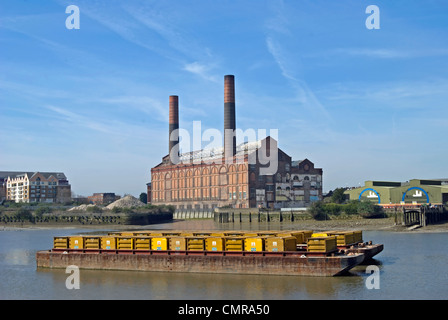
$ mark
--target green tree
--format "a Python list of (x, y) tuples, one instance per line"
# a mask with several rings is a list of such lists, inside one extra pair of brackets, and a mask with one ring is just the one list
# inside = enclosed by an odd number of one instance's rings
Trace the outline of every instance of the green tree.
[(17, 210), (16, 215), (17, 218), (21, 220), (31, 220), (32, 216), (31, 212), (27, 209), (23, 207), (21, 207), (21, 208)]
[(307, 210), (315, 220), (323, 220), (327, 219), (327, 215), (324, 209), (324, 205), (322, 201), (315, 201), (311, 203), (311, 204), (307, 209)]
[(331, 199), (333, 203), (341, 204), (345, 201), (345, 197), (344, 193), (346, 189), (347, 188), (336, 188), (333, 192)]
[(348, 203), (344, 205), (343, 211), (348, 215), (354, 215), (358, 214), (358, 204), (361, 202), (358, 200), (353, 200)]
[(384, 217), (384, 213), (382, 208), (369, 201), (362, 201), (358, 203), (358, 214), (362, 216), (364, 218), (375, 218)]
[(328, 215), (339, 215), (341, 211), (342, 205), (335, 203), (324, 203), (323, 206), (324, 213)]
[(146, 204), (147, 204), (147, 193), (142, 192), (139, 197), (140, 201)]
[(51, 213), (52, 211), (52, 209), (50, 207), (46, 206), (40, 206), (42, 207), (38, 207), (35, 211), (35, 215), (40, 218), (44, 215), (43, 214), (47, 213)]

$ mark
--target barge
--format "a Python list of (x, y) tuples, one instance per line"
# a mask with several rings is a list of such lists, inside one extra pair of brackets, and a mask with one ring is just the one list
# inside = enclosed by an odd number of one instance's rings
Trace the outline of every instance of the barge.
[[(339, 276), (380, 252), (377, 246), (361, 242), (350, 243), (348, 248), (340, 249), (337, 245), (337, 237), (342, 235), (315, 234), (307, 231), (285, 231), (253, 232), (189, 231), (140, 231), (136, 232), (112, 233), (106, 236), (98, 235), (59, 237), (54, 237), (54, 247), (49, 250), (43, 250), (36, 253), (37, 268), (65, 268), (70, 265), (75, 265), (82, 269), (175, 272), (212, 273), (284, 275), (301, 276)], [(350, 235), (343, 235), (350, 242)]]

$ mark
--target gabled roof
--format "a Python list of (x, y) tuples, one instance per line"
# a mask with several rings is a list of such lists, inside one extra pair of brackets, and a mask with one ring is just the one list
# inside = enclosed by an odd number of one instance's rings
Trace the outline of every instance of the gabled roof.
[(54, 176), (56, 179), (61, 180), (66, 180), (67, 178), (64, 173), (60, 172), (34, 172), (14, 171), (0, 171), (0, 179), (6, 179), (9, 175), (12, 179), (12, 177), (18, 177), (27, 174), (29, 179), (38, 173), (39, 173), (45, 177), (47, 179), (51, 177), (49, 176)]

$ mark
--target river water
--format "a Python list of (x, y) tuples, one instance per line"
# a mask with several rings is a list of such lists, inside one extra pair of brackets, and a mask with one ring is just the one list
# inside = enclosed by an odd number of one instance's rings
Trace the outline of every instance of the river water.
[[(374, 263), (379, 271), (373, 283), (371, 273), (366, 273), (367, 266), (359, 266), (353, 269), (348, 276), (338, 277), (307, 277), (252, 275), (204, 274), (85, 270), (80, 270), (80, 289), (68, 290), (65, 284), (68, 276), (63, 269), (36, 269), (35, 251), (52, 248), (53, 237), (96, 232), (91, 229), (66, 229), (34, 229), (0, 230), (0, 299), (172, 299), (204, 300), (208, 299), (239, 300), (335, 299), (351, 300), (356, 299), (368, 300), (375, 299), (448, 299), (448, 233), (402, 233), (382, 231), (363, 231), (363, 239), (384, 244), (384, 251), (375, 257)], [(266, 223), (236, 224), (217, 224), (210, 220), (191, 220), (155, 225), (146, 229), (243, 229), (247, 230), (288, 229), (300, 229), (300, 224), (291, 225), (278, 223), (274, 226)], [(379, 284), (379, 289), (373, 288), (365, 284)]]

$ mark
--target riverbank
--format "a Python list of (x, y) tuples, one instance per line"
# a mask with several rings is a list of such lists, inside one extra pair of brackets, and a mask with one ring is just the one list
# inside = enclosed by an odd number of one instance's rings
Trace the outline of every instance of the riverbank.
[(448, 232), (448, 222), (412, 229), (406, 226), (400, 225), (395, 225), (395, 220), (392, 216), (388, 218), (373, 219), (353, 218), (346, 219), (324, 220), (320, 221), (312, 220), (303, 220), (299, 221), (294, 225), (300, 226), (300, 229), (307, 229), (315, 231), (335, 230), (346, 231), (354, 230), (371, 231), (380, 231), (403, 232), (421, 233), (426, 232)]
[[(408, 227), (400, 225), (395, 225), (394, 218), (367, 219), (356, 217), (357, 218), (335, 219), (318, 221), (313, 219), (290, 222), (262, 222), (263, 226), (268, 228), (277, 227), (284, 229), (303, 229), (317, 231), (335, 230), (348, 231), (352, 230), (373, 231), (407, 232), (416, 233), (431, 233), (448, 232), (448, 222), (412, 229)], [(0, 224), (0, 231), (24, 229), (77, 229), (81, 228), (88, 229), (107, 229), (112, 230), (147, 229), (152, 229), (157, 223), (144, 225), (120, 224), (97, 224), (91, 225), (69, 224), (53, 223), (43, 224), (26, 224), (20, 223), (14, 224)], [(208, 221), (212, 222), (212, 219), (192, 219), (184, 221)], [(176, 219), (168, 223), (174, 223), (181, 221)], [(233, 227), (238, 228), (239, 223), (235, 223)], [(160, 223), (167, 223), (166, 221), (160, 221)]]

